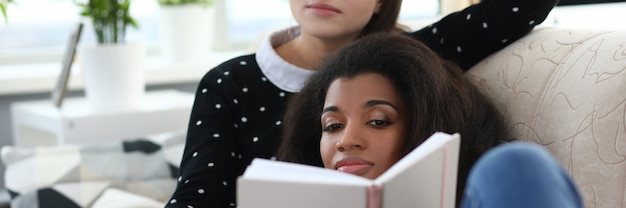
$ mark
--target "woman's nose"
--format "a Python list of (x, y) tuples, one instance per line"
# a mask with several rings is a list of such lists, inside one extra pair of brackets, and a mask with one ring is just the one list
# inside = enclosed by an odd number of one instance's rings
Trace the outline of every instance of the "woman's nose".
[(336, 149), (339, 151), (344, 151), (361, 149), (365, 149), (366, 147), (366, 142), (363, 133), (363, 129), (361, 128), (357, 125), (351, 124), (349, 124), (344, 127), (343, 134), (342, 133), (339, 140), (336, 144)]

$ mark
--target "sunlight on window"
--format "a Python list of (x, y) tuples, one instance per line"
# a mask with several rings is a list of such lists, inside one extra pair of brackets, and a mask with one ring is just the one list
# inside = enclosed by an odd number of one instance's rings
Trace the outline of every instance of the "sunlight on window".
[[(86, 23), (81, 38), (81, 44), (95, 44), (95, 35), (88, 19), (80, 17), (80, 8), (74, 4), (76, 0), (16, 0), (15, 4), (10, 5), (8, 9), (8, 24), (0, 23), (0, 59), (7, 54), (14, 56), (17, 52), (26, 56), (46, 51), (46, 54), (53, 54), (54, 60), (60, 58), (72, 29), (77, 22), (82, 21)], [(263, 34), (272, 29), (278, 29), (297, 24), (292, 18), (288, 0), (223, 0), (226, 4), (226, 17), (227, 31), (218, 31), (226, 34), (227, 40), (216, 40), (233, 45), (232, 49), (238, 49), (258, 39)], [(159, 6), (157, 0), (133, 0), (131, 6), (131, 14), (139, 23), (139, 31), (129, 27), (126, 37), (127, 42), (140, 42), (153, 49), (158, 49), (159, 34), (158, 29), (158, 18)], [(430, 18), (437, 14), (438, 0), (404, 0), (400, 19)]]
[(403, 0), (402, 6), (399, 19), (402, 20), (409, 20), (425, 18), (431, 18), (437, 16), (438, 12), (438, 0), (434, 1), (435, 0)]
[[(289, 5), (289, 1), (285, 0), (227, 0), (228, 19), (230, 39), (236, 41), (249, 41), (254, 39), (265, 32), (269, 29), (277, 29), (297, 24), (292, 17)], [(423, 18), (429, 18), (437, 15), (438, 5), (438, 1), (432, 0), (404, 0), (401, 11), (400, 20)]]
[[(0, 25), (0, 51), (15, 50), (22, 50), (32, 48), (56, 48), (61, 51), (73, 26), (81, 20), (79, 7), (75, 5), (73, 0), (17, 0), (15, 4), (10, 5), (8, 9), (8, 24)], [(140, 26), (140, 30), (128, 29), (127, 40), (142, 41), (146, 41), (149, 43), (156, 42), (156, 24), (155, 17), (157, 10), (157, 5), (156, 0), (134, 0), (131, 6), (131, 13), (139, 22)], [(92, 28), (87, 24), (80, 42), (95, 42)]]
[(0, 25), (0, 50), (39, 47), (59, 46), (67, 36), (71, 27), (71, 22), (78, 21), (77, 9), (72, 3), (72, 1), (33, 0), (23, 1), (18, 1), (14, 4), (9, 5), (8, 10), (8, 24), (4, 24)]
[(228, 21), (230, 33), (230, 39), (236, 41), (252, 40), (256, 38), (266, 30), (275, 27), (288, 25), (291, 20), (293, 25), (294, 24), (292, 19), (288, 1), (284, 0), (227, 0)]

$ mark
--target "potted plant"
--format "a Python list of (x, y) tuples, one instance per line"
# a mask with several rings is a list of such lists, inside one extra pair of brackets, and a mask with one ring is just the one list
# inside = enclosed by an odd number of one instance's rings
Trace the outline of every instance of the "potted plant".
[(159, 4), (162, 5), (184, 5), (199, 4), (205, 6), (210, 6), (213, 4), (213, 0), (159, 0)]
[(8, 23), (7, 10), (8, 5), (14, 2), (13, 0), (0, 0), (0, 13), (2, 13), (3, 18), (4, 16), (5, 23)]
[(125, 41), (126, 27), (131, 26), (138, 29), (138, 25), (135, 20), (131, 17), (129, 12), (130, 6), (130, 0), (87, 0), (87, 2), (76, 2), (83, 9), (80, 15), (90, 19), (94, 28), (99, 44), (116, 43), (120, 43)]
[(88, 101), (93, 111), (110, 111), (131, 110), (139, 107), (141, 99), (145, 92), (145, 86), (143, 65), (145, 56), (145, 50), (143, 45), (138, 43), (127, 43), (125, 37), (128, 27), (138, 28), (137, 22), (131, 17), (129, 10), (131, 5), (130, 0), (84, 0), (87, 2), (75, 2), (82, 8), (81, 15), (89, 19), (97, 39), (98, 44), (82, 44), (78, 49), (78, 58), (82, 66), (85, 82), (85, 93)]
[(213, 37), (211, 30), (213, 29), (215, 12), (213, 5), (213, 0), (159, 0), (159, 37), (163, 56), (168, 60), (175, 63), (200, 61), (206, 59), (212, 43)]

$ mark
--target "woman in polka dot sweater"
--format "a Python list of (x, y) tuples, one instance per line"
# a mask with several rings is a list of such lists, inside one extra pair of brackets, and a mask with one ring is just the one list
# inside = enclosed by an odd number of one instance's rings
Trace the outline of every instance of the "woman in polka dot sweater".
[[(166, 207), (235, 207), (236, 180), (254, 157), (274, 158), (279, 142), (283, 114), (287, 99), (294, 93), (298, 92), (306, 80), (325, 56), (334, 52), (362, 36), (378, 32), (401, 31), (396, 22), (402, 0), (290, 0), (292, 13), (299, 25), (274, 33), (263, 42), (256, 53), (231, 59), (210, 70), (200, 81), (190, 119), (186, 143), (180, 167), (177, 187)], [(466, 70), (487, 56), (525, 35), (545, 19), (558, 0), (484, 0), (479, 3), (447, 16), (435, 23), (418, 31), (402, 33), (421, 41), (443, 57), (456, 63)]]

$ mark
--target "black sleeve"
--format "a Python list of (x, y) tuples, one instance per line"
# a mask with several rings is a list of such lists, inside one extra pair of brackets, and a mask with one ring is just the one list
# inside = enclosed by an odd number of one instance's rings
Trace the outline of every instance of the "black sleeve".
[(479, 3), (471, 6), (461, 11), (449, 14), (437, 22), (429, 26), (408, 34), (413, 37), (422, 41), (445, 59), (455, 62), (465, 70), (467, 70), (483, 59), (529, 33), (535, 26), (543, 22), (558, 0), (484, 0)]
[(239, 154), (237, 139), (238, 131), (232, 124), (236, 123), (233, 119), (238, 117), (238, 110), (232, 103), (234, 95), (232, 86), (229, 85), (222, 73), (229, 64), (223, 64), (211, 70), (203, 78), (198, 86), (190, 119), (185, 147), (180, 166), (180, 172), (176, 189), (165, 207), (171, 208), (178, 207), (186, 208), (191, 207), (230, 207), (235, 205), (235, 181), (240, 172), (237, 159), (232, 155)]

